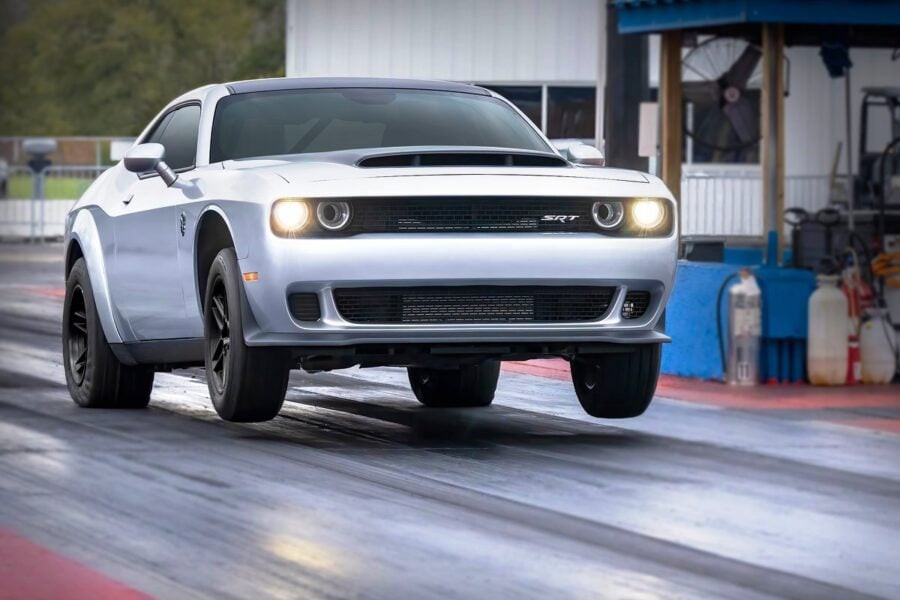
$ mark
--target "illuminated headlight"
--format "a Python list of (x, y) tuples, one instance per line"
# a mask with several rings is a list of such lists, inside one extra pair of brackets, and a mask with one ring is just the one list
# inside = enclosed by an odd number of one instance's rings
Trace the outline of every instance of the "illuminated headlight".
[(614, 229), (620, 226), (623, 221), (625, 212), (621, 201), (598, 201), (593, 204), (592, 209), (592, 216), (596, 224), (603, 229)]
[(287, 198), (276, 201), (273, 205), (271, 215), (271, 225), (273, 230), (277, 235), (291, 237), (299, 234), (310, 223), (310, 210), (309, 206), (305, 200), (298, 198)]
[(631, 208), (631, 216), (635, 225), (641, 229), (646, 230), (650, 230), (655, 229), (661, 225), (665, 219), (665, 208), (660, 200), (650, 199), (640, 199), (633, 202)]

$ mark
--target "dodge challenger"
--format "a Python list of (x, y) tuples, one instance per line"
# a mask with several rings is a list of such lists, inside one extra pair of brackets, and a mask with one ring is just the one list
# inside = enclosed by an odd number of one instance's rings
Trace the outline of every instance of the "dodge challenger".
[(426, 407), (480, 407), (492, 403), (502, 361), (558, 356), (568, 361), (577, 398), (588, 415), (604, 418), (634, 417), (647, 410), (658, 379), (666, 302), (674, 279), (678, 231), (674, 198), (659, 179), (647, 174), (603, 166), (602, 154), (593, 147), (576, 143), (559, 152), (513, 104), (485, 88), (448, 82), (383, 79), (282, 78), (207, 85), (176, 98), (151, 121), (121, 162), (100, 175), (67, 215), (63, 346), (66, 383), (76, 404), (86, 407), (144, 407), (149, 402), (155, 371), (203, 365), (213, 406), (223, 419), (245, 423), (276, 417), (284, 400), (291, 368), (314, 372), (353, 367), (405, 366), (414, 396)]

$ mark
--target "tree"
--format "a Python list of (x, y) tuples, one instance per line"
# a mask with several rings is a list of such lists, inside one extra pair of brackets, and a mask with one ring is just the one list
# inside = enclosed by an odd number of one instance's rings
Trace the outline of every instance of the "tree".
[(277, 0), (242, 1), (238, 0), (44, 0), (31, 4), (29, 15), (6, 31), (0, 42), (0, 133), (11, 135), (136, 135), (169, 100), (192, 88), (221, 81), (283, 75), (284, 40), (283, 1)]

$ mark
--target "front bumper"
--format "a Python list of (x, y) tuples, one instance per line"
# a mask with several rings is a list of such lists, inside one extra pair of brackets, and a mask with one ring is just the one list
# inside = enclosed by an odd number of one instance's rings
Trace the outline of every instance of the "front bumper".
[[(522, 342), (647, 343), (668, 341), (661, 319), (674, 279), (677, 247), (675, 235), (665, 238), (611, 238), (596, 234), (545, 233), (541, 234), (367, 234), (337, 239), (320, 238), (285, 239), (268, 236), (239, 261), (242, 272), (258, 272), (258, 280), (243, 284), (246, 296), (245, 339), (249, 346), (339, 347), (366, 344), (437, 344)], [(427, 286), (432, 285), (586, 285), (613, 286), (616, 290), (610, 307), (598, 321), (554, 323), (362, 324), (345, 321), (335, 306), (332, 290), (339, 287)], [(316, 322), (300, 322), (291, 317), (287, 300), (289, 293), (310, 292), (318, 294), (322, 317)], [(652, 301), (641, 318), (623, 319), (622, 306), (627, 290), (650, 291)]]

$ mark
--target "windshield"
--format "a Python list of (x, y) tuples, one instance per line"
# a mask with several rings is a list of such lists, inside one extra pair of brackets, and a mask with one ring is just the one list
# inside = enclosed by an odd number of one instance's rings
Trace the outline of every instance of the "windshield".
[(259, 92), (231, 95), (220, 100), (216, 109), (212, 131), (210, 162), (253, 157), (367, 148), (407, 146), (479, 146), (541, 151), (551, 151), (527, 121), (504, 102), (492, 97), (472, 94), (405, 89), (315, 89)]

